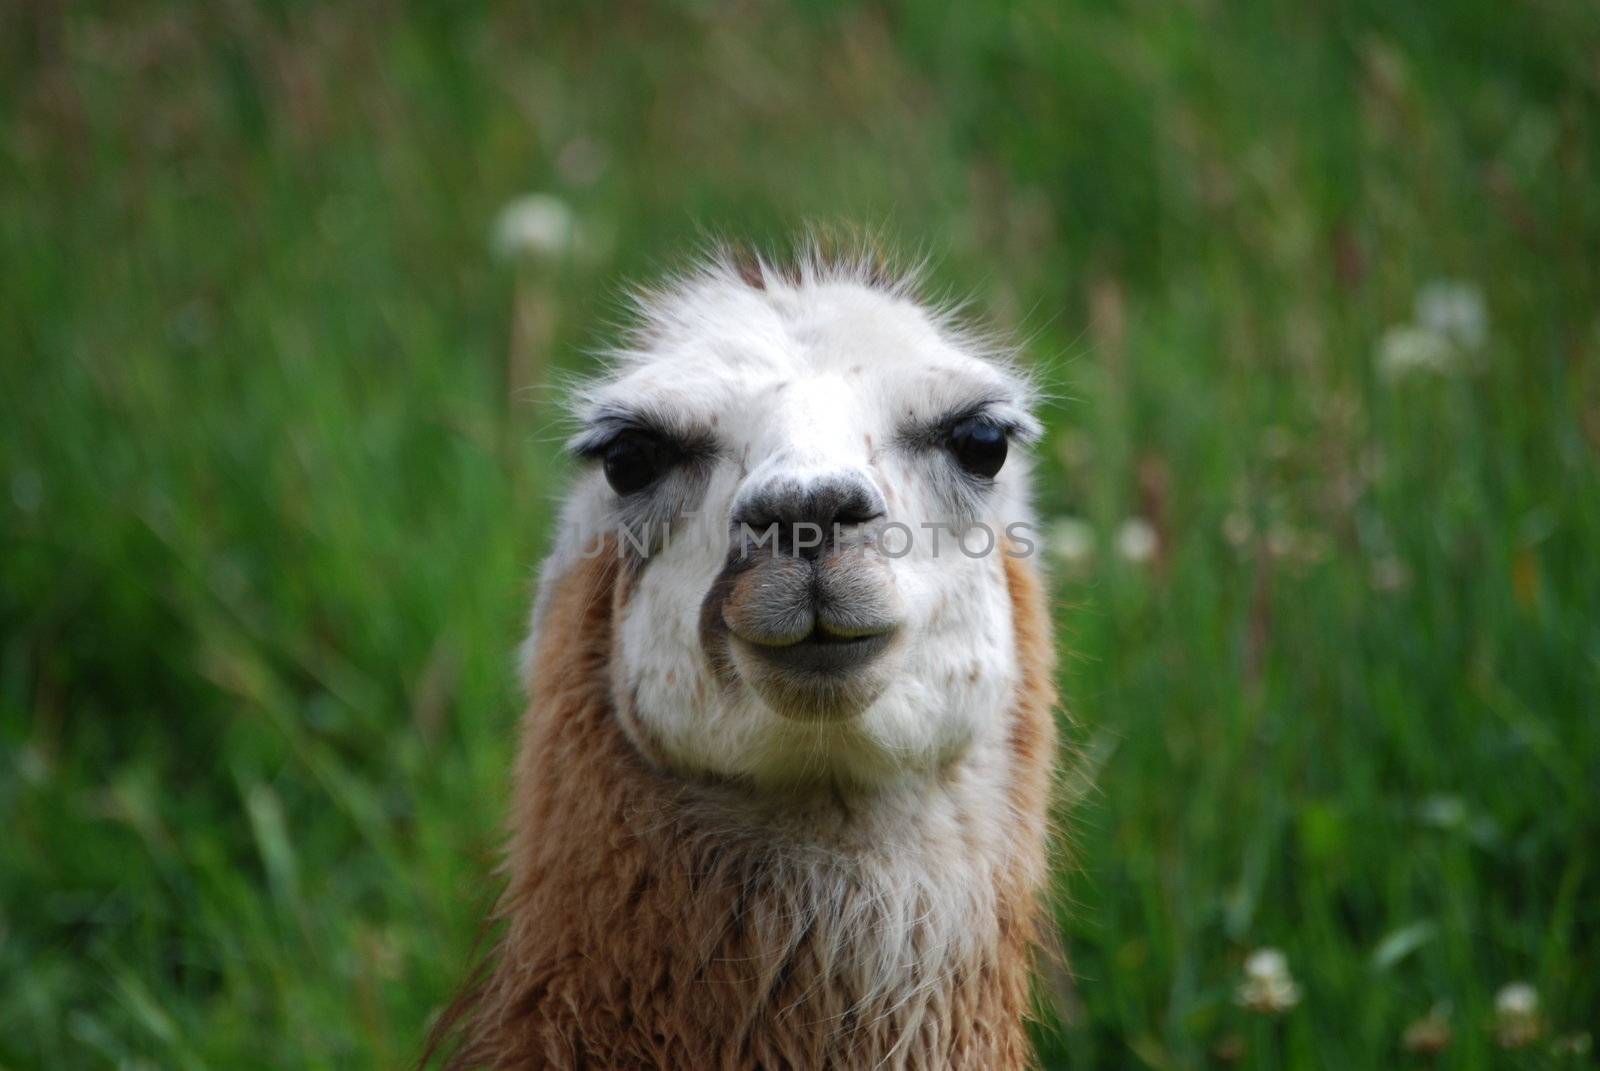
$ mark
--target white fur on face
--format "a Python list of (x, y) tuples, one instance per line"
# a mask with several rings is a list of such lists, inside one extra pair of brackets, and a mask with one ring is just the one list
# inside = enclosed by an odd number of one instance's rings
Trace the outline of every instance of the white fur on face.
[[(713, 267), (642, 304), (642, 329), (610, 377), (585, 393), (582, 418), (637, 411), (712, 444), (696, 470), (624, 504), (595, 466), (575, 484), (545, 576), (557, 575), (627, 516), (673, 517), (671, 537), (642, 560), (617, 625), (612, 687), (622, 722), (644, 754), (677, 770), (771, 783), (819, 779), (855, 784), (876, 784), (934, 770), (1002, 732), (1001, 718), (1019, 677), (1002, 556), (1007, 531), (1028, 523), (1025, 458), (1015, 438), (1005, 466), (990, 484), (965, 477), (940, 444), (907, 436), (978, 405), (1025, 437), (1033, 430), (1026, 385), (1004, 363), (902, 292), (869, 285), (846, 271), (809, 268), (794, 282), (767, 272), (765, 288), (752, 287), (729, 268)], [(730, 520), (738, 496), (773, 479), (808, 481), (839, 474), (869, 481), (887, 502), (887, 520), (910, 531), (910, 552), (884, 560), (903, 624), (884, 662), (888, 685), (857, 717), (819, 721), (787, 719), (740, 677), (715, 674), (702, 644), (700, 607), (728, 559)], [(953, 533), (924, 525), (966, 526), (965, 551)], [(907, 544), (899, 528), (885, 537), (896, 554)]]

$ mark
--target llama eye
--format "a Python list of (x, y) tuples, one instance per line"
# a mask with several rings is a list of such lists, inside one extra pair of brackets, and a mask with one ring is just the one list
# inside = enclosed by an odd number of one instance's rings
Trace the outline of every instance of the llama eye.
[(672, 464), (671, 452), (661, 441), (651, 436), (635, 432), (625, 432), (610, 443), (604, 450), (602, 465), (607, 482), (618, 495), (626, 495), (642, 491), (658, 480)]
[(946, 446), (954, 458), (966, 472), (978, 477), (991, 478), (999, 472), (1007, 458), (1008, 442), (1005, 432), (992, 422), (977, 416), (960, 421), (951, 428)]

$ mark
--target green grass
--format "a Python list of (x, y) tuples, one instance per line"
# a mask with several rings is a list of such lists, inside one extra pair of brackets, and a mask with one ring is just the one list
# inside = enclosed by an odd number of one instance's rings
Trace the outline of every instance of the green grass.
[[(529, 6), (36, 4), (0, 11), (0, 1067), (396, 1067), (413, 1056), (429, 1016), (459, 979), (488, 896), (518, 704), (511, 659), (560, 480), (548, 392), (506, 392), (514, 296), (545, 310), (551, 361), (575, 372), (613, 329), (620, 285), (679, 263), (710, 232), (775, 240), (811, 218), (862, 220), (935, 257), (935, 278), (1024, 336), (1056, 394), (1039, 491), (1044, 514), (1089, 519), (1098, 553), (1058, 572), (1063, 681), (1080, 755), (1058, 916), (1075, 977), (1049, 985), (1041, 1049), (1050, 1067), (1202, 1067), (1242, 1042), (1245, 1068), (1430, 1066), (1398, 1045), (1406, 1023), (1448, 1000), (1455, 1037), (1443, 1068), (1577, 1066), (1539, 1046), (1503, 1054), (1489, 1031), (1495, 990), (1515, 978), (1536, 984), (1552, 1031), (1592, 1029), (1600, 1009), (1600, 301), (1600, 20), (1586, 1), (1241, 5), (1217, 3), (774, 4)], [(1383, 375), (1379, 341), (1439, 278), (1477, 287), (1488, 315), (1487, 342), (1451, 371)], [(530, 189), (565, 197), (586, 227), (586, 253), (522, 279), (488, 252), (499, 206)], [(1260, 944), (1283, 947), (1304, 992), (1298, 1008), (1269, 1020), (1233, 1004), (1243, 956)], [(1160, 552), (1142, 565), (1115, 553), (1118, 526), (1135, 515), (1155, 525)]]

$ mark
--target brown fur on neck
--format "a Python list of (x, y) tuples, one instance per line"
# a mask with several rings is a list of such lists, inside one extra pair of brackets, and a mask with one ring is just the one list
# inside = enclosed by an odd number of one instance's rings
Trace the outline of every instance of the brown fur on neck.
[[(536, 650), (533, 699), (523, 721), (505, 891), (497, 911), (505, 931), (480, 980), (458, 998), (430, 1035), (429, 1052), (451, 1049), (450, 1068), (1023, 1068), (1032, 1062), (1025, 1028), (1038, 890), (1045, 877), (1046, 810), (1054, 743), (1053, 644), (1040, 586), (1029, 562), (1006, 558), (1022, 681), (1008, 716), (1005, 844), (971, 847), (974, 917), (955, 921), (971, 941), (923, 947), (927, 911), (942, 906), (913, 897), (897, 908), (884, 888), (876, 844), (850, 841), (880, 804), (870, 799), (763, 801), (737, 787), (691, 784), (649, 766), (619, 728), (609, 691), (618, 564), (603, 556), (580, 562), (552, 587)], [(916, 954), (888, 970), (872, 957), (876, 933), (899, 922)]]

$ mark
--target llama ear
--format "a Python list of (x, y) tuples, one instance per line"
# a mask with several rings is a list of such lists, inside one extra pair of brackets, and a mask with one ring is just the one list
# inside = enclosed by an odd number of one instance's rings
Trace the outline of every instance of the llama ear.
[(866, 286), (887, 292), (897, 292), (906, 281), (905, 275), (896, 270), (881, 238), (867, 228), (833, 224), (817, 224), (810, 229), (807, 239), (807, 257), (815, 271), (824, 276), (846, 276)]
[(744, 245), (736, 245), (728, 248), (724, 254), (728, 266), (741, 281), (755, 290), (766, 290), (766, 267), (758, 253), (751, 247)]

